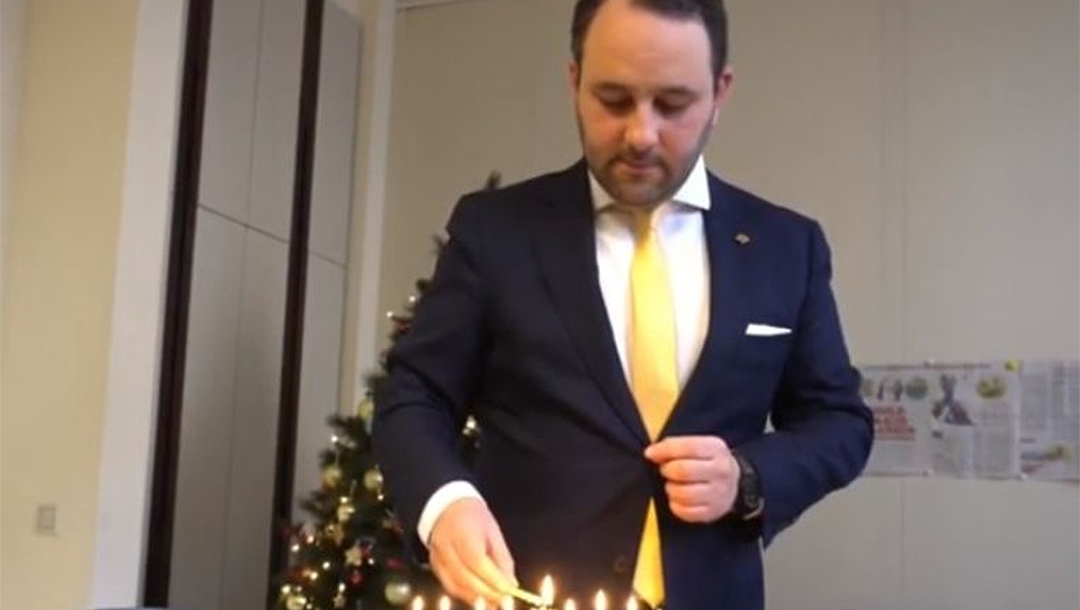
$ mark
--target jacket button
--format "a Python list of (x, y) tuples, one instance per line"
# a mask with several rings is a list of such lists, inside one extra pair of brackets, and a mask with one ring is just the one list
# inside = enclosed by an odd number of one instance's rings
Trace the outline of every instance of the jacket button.
[(613, 568), (615, 573), (620, 574), (624, 574), (628, 572), (630, 567), (630, 559), (625, 555), (618, 555), (613, 562)]

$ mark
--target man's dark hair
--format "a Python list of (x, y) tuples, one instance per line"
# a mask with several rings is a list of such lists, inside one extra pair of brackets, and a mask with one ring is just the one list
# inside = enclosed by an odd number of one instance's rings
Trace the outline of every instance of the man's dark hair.
[[(701, 20), (709, 37), (712, 54), (712, 67), (714, 78), (718, 77), (726, 64), (727, 58), (727, 18), (723, 0), (630, 0), (633, 5), (664, 16), (686, 19), (696, 18)], [(574, 61), (580, 66), (582, 61), (584, 40), (597, 11), (606, 0), (577, 0), (574, 8), (571, 29), (571, 50)]]

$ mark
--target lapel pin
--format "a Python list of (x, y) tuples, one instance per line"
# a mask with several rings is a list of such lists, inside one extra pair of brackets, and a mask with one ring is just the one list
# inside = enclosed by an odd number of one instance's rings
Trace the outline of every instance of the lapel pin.
[(734, 238), (735, 242), (741, 246), (745, 246), (751, 242), (750, 236), (745, 233), (741, 232), (736, 234)]

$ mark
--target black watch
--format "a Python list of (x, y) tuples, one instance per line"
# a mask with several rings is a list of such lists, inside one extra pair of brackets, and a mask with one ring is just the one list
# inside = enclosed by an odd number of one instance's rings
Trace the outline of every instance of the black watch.
[(733, 456), (739, 466), (740, 470), (737, 493), (731, 513), (742, 519), (751, 519), (758, 516), (763, 509), (764, 499), (761, 493), (761, 484), (757, 471), (751, 462), (737, 452), (733, 452)]

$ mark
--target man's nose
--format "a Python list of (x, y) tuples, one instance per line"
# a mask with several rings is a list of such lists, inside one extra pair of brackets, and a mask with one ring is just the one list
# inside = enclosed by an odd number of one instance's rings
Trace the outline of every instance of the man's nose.
[(649, 108), (639, 108), (629, 119), (625, 136), (627, 145), (636, 153), (645, 153), (652, 149), (658, 142), (658, 125), (654, 113)]

